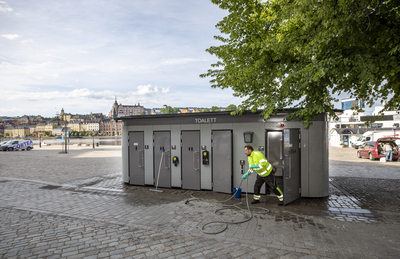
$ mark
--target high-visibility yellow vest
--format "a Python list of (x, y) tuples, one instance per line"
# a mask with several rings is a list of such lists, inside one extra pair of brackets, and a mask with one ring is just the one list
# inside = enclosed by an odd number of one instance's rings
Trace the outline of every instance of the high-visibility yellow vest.
[(257, 168), (251, 169), (255, 172), (259, 175), (259, 176), (264, 177), (268, 176), (271, 172), (273, 168), (271, 164), (267, 161), (265, 157), (262, 153), (257, 151), (253, 151), (249, 157), (248, 155), (248, 158), (249, 166), (254, 165), (259, 165), (259, 168)]

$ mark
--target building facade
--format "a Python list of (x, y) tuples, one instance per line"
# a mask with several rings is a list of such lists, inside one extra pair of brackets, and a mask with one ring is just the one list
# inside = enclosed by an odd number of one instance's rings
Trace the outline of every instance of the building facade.
[(17, 126), (15, 127), (10, 127), (5, 129), (5, 135), (7, 132), (10, 136), (15, 137), (22, 137), (22, 138), (30, 134), (30, 131), (28, 127), (22, 126)]
[(87, 122), (87, 130), (88, 132), (92, 132), (99, 133), (100, 127), (100, 121), (98, 120), (92, 120)]
[[(371, 115), (367, 115), (365, 111), (360, 113), (358, 113), (350, 108), (357, 106), (365, 109), (364, 103), (359, 101), (354, 98), (342, 99), (342, 105), (343, 113), (337, 116), (340, 118), (336, 121), (330, 120), (329, 125), (329, 145), (337, 147), (344, 146), (351, 146), (351, 143), (361, 137), (365, 132), (372, 131), (378, 131), (393, 132), (394, 135), (398, 135), (400, 122), (400, 111), (385, 111), (383, 117), (379, 117), (372, 123), (367, 123), (367, 121), (378, 115), (383, 108), (383, 106), (376, 106)], [(395, 133), (397, 129), (397, 134)]]
[(138, 103), (137, 105), (126, 105), (118, 104), (116, 98), (115, 101), (111, 110), (109, 113), (108, 117), (111, 118), (117, 118), (127, 116), (141, 115), (143, 112), (146, 113), (148, 112), (148, 109), (146, 109)]
[(103, 134), (104, 135), (112, 136), (121, 135), (122, 129), (122, 121), (118, 121), (114, 119), (108, 118), (101, 120), (99, 124), (99, 132)]
[(45, 132), (50, 132), (52, 135), (53, 126), (52, 124), (40, 123), (38, 123), (35, 128), (35, 132), (33, 133), (39, 134), (43, 134)]

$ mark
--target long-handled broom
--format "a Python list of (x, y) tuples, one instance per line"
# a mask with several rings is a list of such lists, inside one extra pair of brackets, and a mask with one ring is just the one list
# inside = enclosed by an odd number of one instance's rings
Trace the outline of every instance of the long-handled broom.
[(156, 185), (156, 189), (150, 189), (150, 191), (160, 192), (164, 192), (162, 190), (158, 190), (158, 185), (160, 173), (162, 162), (164, 154), (164, 147), (161, 155), (159, 168), (158, 173)]

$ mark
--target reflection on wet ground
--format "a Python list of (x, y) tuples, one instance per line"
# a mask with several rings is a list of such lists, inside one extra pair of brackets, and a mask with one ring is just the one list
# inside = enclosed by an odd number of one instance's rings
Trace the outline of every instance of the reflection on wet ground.
[[(366, 196), (361, 199), (356, 195), (354, 195), (341, 186), (345, 178), (331, 178), (329, 189), (330, 193), (329, 197), (316, 199), (308, 198), (301, 198), (284, 207), (277, 207), (277, 200), (275, 196), (263, 196), (259, 206), (268, 208), (277, 221), (291, 221), (295, 223), (299, 223), (299, 227), (303, 224), (315, 224), (312, 222), (307, 222), (306, 216), (317, 215), (331, 218), (338, 221), (349, 222), (377, 223), (380, 220), (372, 210), (377, 207), (372, 205), (374, 201), (371, 196)], [(91, 178), (79, 181), (76, 181), (63, 185), (63, 188), (78, 192), (103, 193), (109, 195), (118, 195), (125, 196), (126, 200), (134, 203), (140, 200), (141, 206), (151, 206), (189, 200), (194, 198), (222, 201), (228, 199), (232, 195), (207, 191), (199, 191), (176, 189), (159, 188), (162, 192), (153, 192), (149, 190), (155, 188), (151, 186), (133, 186), (124, 184), (120, 173)], [(245, 206), (245, 193), (242, 193), (242, 199), (230, 199), (226, 204), (234, 204), (240, 202)], [(249, 200), (253, 199), (250, 193), (247, 198)], [(393, 201), (393, 205), (398, 211), (398, 207)], [(149, 198), (147, 203), (143, 197)], [(142, 199), (136, 199), (139, 195)], [(349, 185), (345, 182), (347, 187)]]

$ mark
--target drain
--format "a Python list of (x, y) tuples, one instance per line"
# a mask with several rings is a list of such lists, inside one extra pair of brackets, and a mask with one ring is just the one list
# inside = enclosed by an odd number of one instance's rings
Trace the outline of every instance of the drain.
[(60, 188), (61, 186), (48, 185), (46, 186), (41, 187), (38, 189), (42, 189), (51, 190)]

